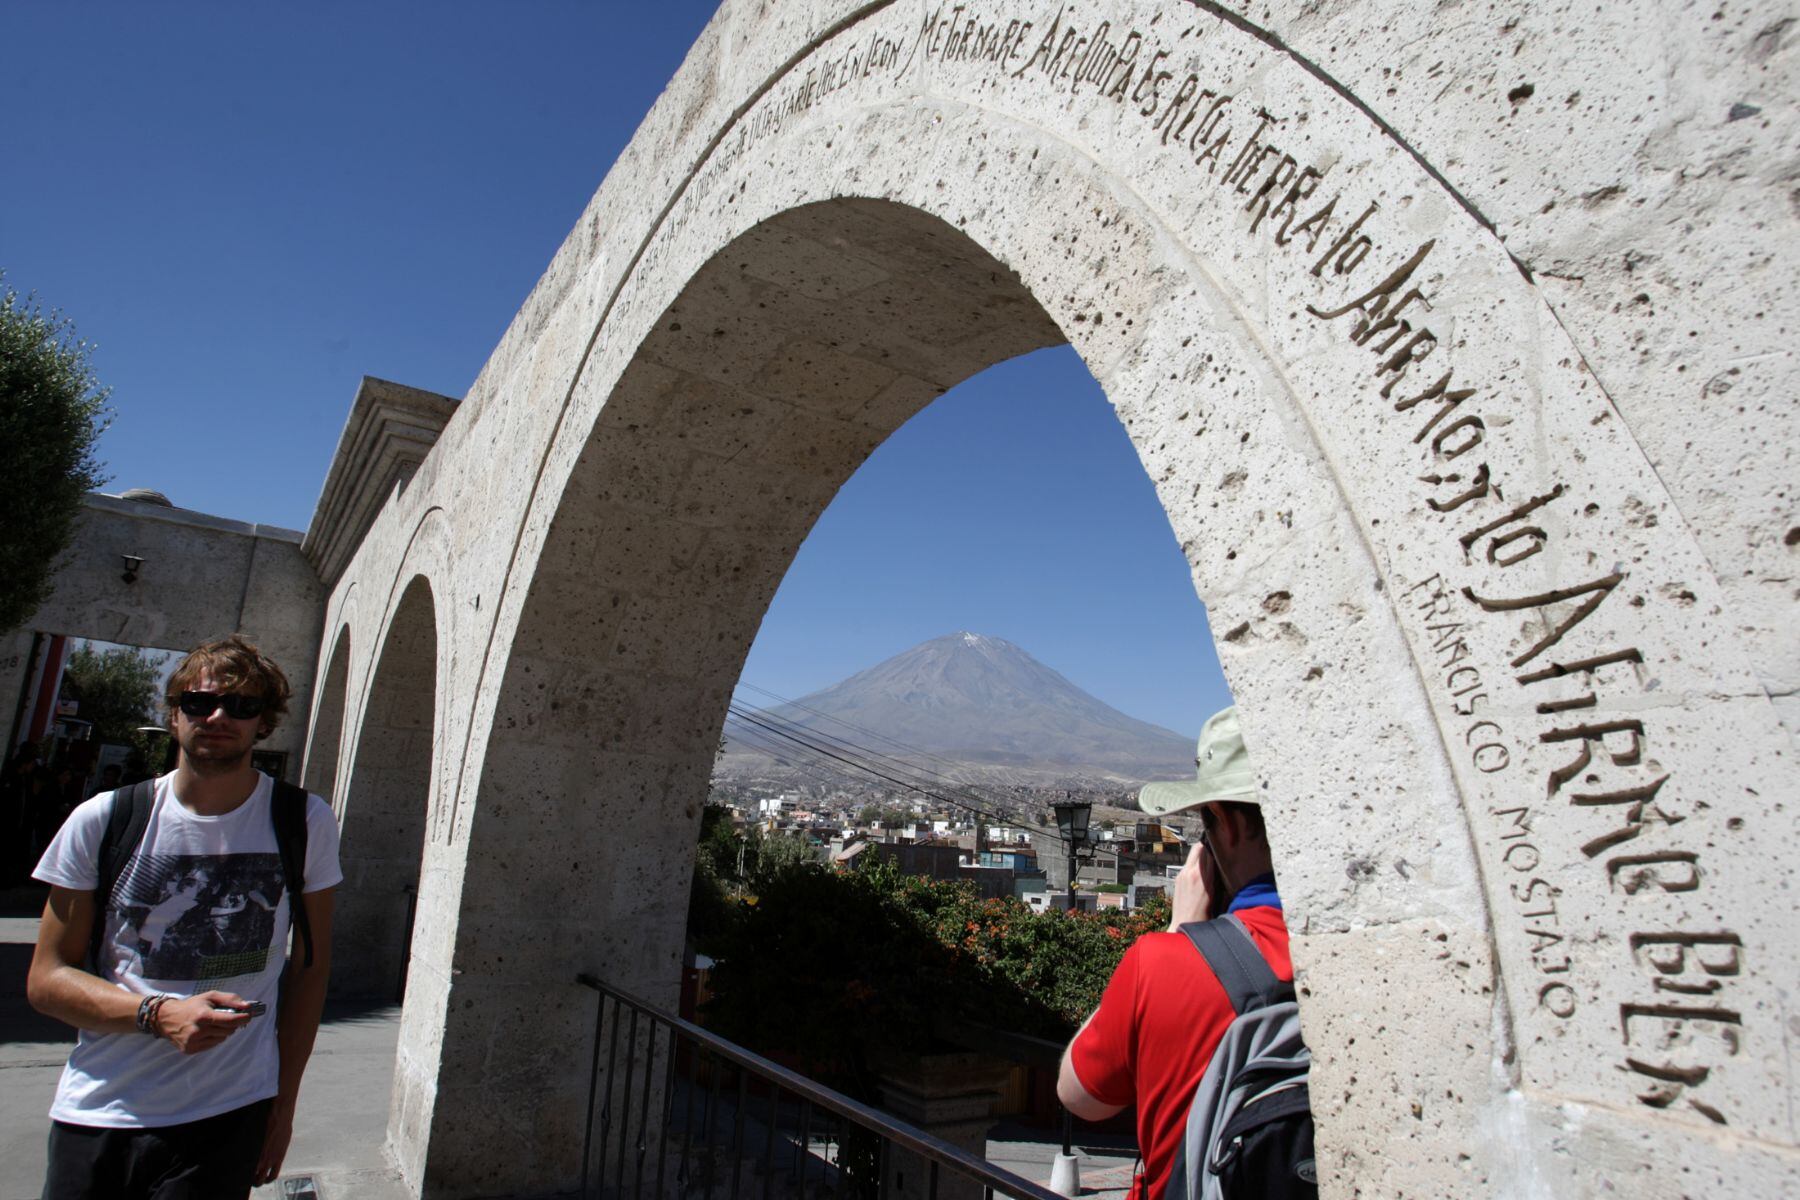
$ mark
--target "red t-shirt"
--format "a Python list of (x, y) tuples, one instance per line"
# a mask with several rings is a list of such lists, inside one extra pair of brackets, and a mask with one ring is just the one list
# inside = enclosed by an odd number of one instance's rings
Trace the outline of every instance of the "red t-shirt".
[[(1129, 948), (1105, 989), (1098, 1011), (1073, 1043), (1070, 1059), (1076, 1075), (1090, 1096), (1109, 1105), (1136, 1106), (1137, 1137), (1145, 1169), (1134, 1183), (1131, 1200), (1162, 1196), (1183, 1131), (1193, 1093), (1234, 1015), (1224, 990), (1190, 939), (1182, 933), (1153, 933), (1142, 936)], [(1293, 979), (1286, 926), (1280, 909), (1260, 905), (1236, 912), (1276, 975), (1285, 982)]]

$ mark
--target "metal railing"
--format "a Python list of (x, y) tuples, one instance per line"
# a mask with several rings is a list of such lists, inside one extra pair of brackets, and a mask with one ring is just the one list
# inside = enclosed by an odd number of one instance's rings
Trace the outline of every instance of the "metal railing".
[(736, 1200), (748, 1194), (766, 1200), (828, 1196), (870, 1200), (1016, 1197), (1020, 1200), (1063, 1200), (1057, 1193), (816, 1082), (583, 973), (576, 980), (598, 993), (582, 1160), (581, 1197), (627, 1197), (699, 1197)]

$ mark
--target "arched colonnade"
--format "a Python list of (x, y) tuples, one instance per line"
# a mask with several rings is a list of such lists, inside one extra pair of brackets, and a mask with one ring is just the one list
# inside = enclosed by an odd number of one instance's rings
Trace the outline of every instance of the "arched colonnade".
[[(1283, 11), (1255, 24), (1217, 5), (1161, 3), (725, 5), (594, 200), (426, 461), (377, 517), (331, 596), (308, 780), (328, 781), (344, 824), (350, 956), (369, 979), (392, 967), (396, 874), (420, 872), (389, 1139), (412, 1187), (429, 1196), (547, 1193), (573, 1185), (585, 1088), (586, 969), (661, 1000), (675, 988), (690, 848), (728, 695), (767, 603), (810, 524), (869, 451), (938, 393), (997, 360), (1066, 339), (1081, 355), (1125, 424), (1188, 559), (1263, 772), (1318, 1072), (1314, 1090), (1335, 1194), (1582, 1195), (1611, 1185), (1654, 1196), (1795, 1187), (1791, 1005), (1791, 737), (1771, 696), (1787, 667), (1768, 549), (1714, 505), (1712, 491), (1750, 488), (1769, 459), (1672, 432), (1701, 413), (1641, 360), (1655, 348), (1675, 375), (1738, 363), (1765, 396), (1782, 380), (1746, 357), (1779, 334), (1754, 274), (1732, 296), (1695, 300), (1666, 265), (1662, 319), (1595, 301), (1631, 284), (1596, 269), (1585, 294), (1548, 269), (1573, 241), (1633, 237), (1667, 258), (1726, 254), (1714, 233), (1650, 220), (1545, 170), (1589, 171), (1630, 132), (1596, 53), (1638, 53), (1652, 5), (1490, 24), (1533, 87), (1505, 87), (1485, 45), (1412, 16)], [(1707, 93), (1705, 39), (1660, 48), (1695, 70), (1637, 107), (1680, 153), (1706, 154), (1678, 111)], [(1737, 202), (1789, 221), (1774, 192), (1744, 183)], [(1737, 312), (1733, 328), (1699, 337), (1701, 310)]]

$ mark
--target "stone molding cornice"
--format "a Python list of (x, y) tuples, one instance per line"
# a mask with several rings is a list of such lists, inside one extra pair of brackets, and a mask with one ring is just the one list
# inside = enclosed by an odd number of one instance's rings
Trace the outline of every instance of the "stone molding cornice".
[(301, 547), (327, 589), (334, 587), (384, 504), (411, 479), (461, 402), (454, 398), (365, 375), (360, 384)]

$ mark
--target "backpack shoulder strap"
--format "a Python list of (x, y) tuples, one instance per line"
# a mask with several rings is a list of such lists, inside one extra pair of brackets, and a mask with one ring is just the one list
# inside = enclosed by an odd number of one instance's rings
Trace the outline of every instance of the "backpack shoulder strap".
[(1208, 963), (1227, 995), (1236, 1014), (1242, 1014), (1272, 1002), (1284, 986), (1269, 966), (1241, 921), (1232, 914), (1212, 921), (1191, 923), (1180, 927)]
[(290, 906), (290, 921), (301, 943), (304, 965), (310, 967), (313, 962), (313, 938), (303, 898), (307, 844), (307, 809), (310, 797), (304, 789), (279, 779), (272, 779), (271, 816)]
[(98, 975), (100, 968), (100, 954), (110, 896), (125, 866), (143, 839), (154, 806), (155, 780), (151, 778), (114, 791), (110, 812), (97, 857), (97, 882), (95, 892), (95, 910), (89, 945), (89, 969)]

